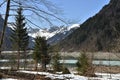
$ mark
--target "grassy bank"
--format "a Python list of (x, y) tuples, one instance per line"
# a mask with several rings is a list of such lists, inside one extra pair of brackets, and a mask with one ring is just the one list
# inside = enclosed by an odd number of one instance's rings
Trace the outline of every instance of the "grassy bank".
[[(116, 53), (102, 52), (88, 52), (86, 53), (91, 59), (93, 57), (94, 60), (113, 60), (120, 61), (120, 53)], [(67, 59), (77, 59), (81, 53), (79, 52), (60, 52), (60, 53), (62, 57), (62, 58)]]

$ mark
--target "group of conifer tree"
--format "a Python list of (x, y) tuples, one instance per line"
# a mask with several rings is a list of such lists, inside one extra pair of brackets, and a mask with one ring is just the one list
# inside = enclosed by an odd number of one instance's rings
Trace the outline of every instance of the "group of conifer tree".
[[(26, 64), (25, 63), (27, 58), (26, 54), (27, 54), (26, 52), (28, 48), (29, 42), (29, 37), (27, 31), (27, 27), (24, 25), (26, 25), (25, 18), (23, 14), (23, 10), (22, 7), (19, 7), (17, 10), (17, 15), (15, 17), (15, 21), (14, 26), (11, 32), (12, 32), (11, 37), (10, 35), (10, 39), (12, 43), (12, 48), (15, 50), (17, 50), (17, 69), (21, 68), (20, 67), (20, 62), (21, 50), (24, 54), (23, 53), (25, 61), (24, 64), (24, 69)], [(41, 37), (36, 37), (35, 42), (34, 50), (33, 54), (33, 58), (35, 62), (35, 69), (37, 69), (38, 60), (39, 61), (41, 61), (42, 65), (42, 67), (45, 71), (46, 67), (46, 63), (47, 64), (49, 60), (48, 61), (49, 55), (47, 53), (47, 43), (45, 38)]]
[[(12, 32), (11, 37), (10, 35), (10, 39), (12, 43), (12, 48), (13, 50), (17, 50), (17, 70), (19, 69), (21, 65), (20, 64), (21, 54), (23, 55), (25, 60), (24, 61), (24, 70), (27, 64), (26, 63), (27, 56), (27, 52), (26, 52), (28, 48), (29, 42), (29, 36), (28, 36), (26, 24), (24, 14), (23, 16), (23, 11), (22, 7), (19, 7), (17, 10), (17, 15), (15, 17), (15, 21), (14, 26), (11, 32)], [(34, 67), (35, 70), (38, 70), (38, 63), (41, 62), (42, 69), (45, 71), (46, 69), (46, 65), (50, 62), (50, 58), (51, 59), (49, 54), (47, 53), (50, 52), (52, 51), (52, 53), (53, 51), (53, 49), (50, 49), (51, 51), (47, 51), (49, 47), (47, 43), (47, 39), (46, 41), (45, 37), (43, 37), (37, 36), (34, 41), (35, 41), (34, 47), (33, 49), (33, 53), (32, 58), (33, 56), (35, 66)], [(52, 64), (54, 69), (56, 70), (54, 71), (59, 71), (61, 67), (59, 61), (60, 54), (59, 56), (58, 51), (51, 57), (55, 60), (53, 60), (53, 64)]]
[[(26, 54), (27, 48), (28, 50), (29, 41), (29, 37), (27, 32), (27, 28), (24, 26), (26, 25), (25, 18), (23, 14), (23, 10), (22, 7), (19, 7), (17, 10), (17, 14), (15, 18), (15, 21), (14, 26), (12, 30), (12, 33), (10, 39), (12, 42), (12, 46), (14, 50), (17, 50), (17, 71), (20, 67), (20, 59), (21, 51), (23, 51), (25, 60), (25, 62), (27, 58)], [(39, 61), (41, 61), (42, 69), (45, 70), (46, 70), (46, 66), (50, 61), (50, 56), (48, 54), (48, 47), (46, 39), (43, 37), (37, 36), (35, 39), (34, 51), (33, 52), (33, 57), (35, 65), (35, 70), (37, 70), (37, 68)], [(80, 58), (79, 58), (77, 63), (78, 71), (82, 72), (82, 74), (85, 74), (85, 71), (86, 73), (89, 66), (88, 61), (86, 60), (88, 60), (85, 54), (82, 54)], [(61, 70), (60, 61), (59, 63), (60, 55), (58, 54), (58, 50), (55, 54), (54, 56), (53, 54), (53, 68), (56, 72), (57, 71)], [(26, 63), (23, 64), (26, 65)], [(25, 70), (25, 65), (24, 68)]]

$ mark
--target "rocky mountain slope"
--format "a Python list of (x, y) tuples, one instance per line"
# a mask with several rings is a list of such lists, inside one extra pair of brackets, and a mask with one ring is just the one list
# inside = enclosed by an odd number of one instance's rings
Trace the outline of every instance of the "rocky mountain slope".
[(62, 41), (59, 44), (59, 45), (61, 48), (61, 49), (69, 51), (74, 51), (78, 50), (77, 51), (81, 50), (94, 51), (120, 51), (120, 0), (110, 0), (110, 3), (109, 4), (104, 6), (100, 12), (94, 16), (90, 18), (81, 25), (81, 27), (76, 30)]
[(48, 43), (52, 45), (58, 43), (60, 41), (61, 41), (69, 35), (75, 30), (80, 27), (80, 24), (73, 24), (73, 25), (66, 27), (62, 27), (52, 32), (52, 33), (56, 34), (55, 35), (48, 39)]

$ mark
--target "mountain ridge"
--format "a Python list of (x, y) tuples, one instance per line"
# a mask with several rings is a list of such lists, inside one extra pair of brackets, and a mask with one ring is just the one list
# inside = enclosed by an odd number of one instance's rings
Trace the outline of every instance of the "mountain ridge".
[[(91, 17), (82, 24), (80, 28), (77, 29), (62, 41), (57, 45), (63, 50), (68, 51), (78, 51), (82, 50), (89, 51), (119, 51), (120, 45), (120, 0), (111, 0), (109, 4), (104, 6), (95, 16)], [(116, 49), (117, 48), (119, 49)]]
[(70, 31), (71, 29), (75, 29), (79, 27), (80, 24), (72, 24), (72, 25), (67, 27), (63, 26), (59, 27), (55, 26), (50, 28), (51, 29), (43, 29), (33, 28), (29, 30), (28, 29), (29, 36), (33, 37), (34, 38), (37, 36), (46, 37), (46, 39), (52, 38), (53, 37), (57, 34), (61, 33), (65, 33), (66, 31)]
[[(34, 41), (34, 37), (35, 39), (37, 35), (38, 36), (45, 37), (47, 39), (47, 43), (50, 45), (53, 45), (57, 43), (62, 40), (70, 34), (76, 29), (81, 26), (79, 25), (81, 24), (73, 24), (67, 27), (63, 26), (59, 27), (55, 26), (48, 29), (42, 29), (34, 28), (28, 29), (28, 33), (30, 37), (31, 36), (33, 39), (33, 43)], [(34, 45), (35, 44), (31, 45), (34, 46)]]

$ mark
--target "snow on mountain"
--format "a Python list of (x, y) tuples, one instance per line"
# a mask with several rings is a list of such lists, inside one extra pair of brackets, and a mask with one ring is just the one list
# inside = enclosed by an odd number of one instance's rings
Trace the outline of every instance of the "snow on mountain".
[(66, 31), (70, 31), (71, 29), (75, 29), (81, 26), (79, 25), (81, 24), (73, 24), (73, 25), (66, 27), (61, 27), (52, 33), (55, 33), (53, 34), (64, 33), (64, 35)]
[(80, 24), (73, 24), (73, 25), (68, 27), (68, 30), (70, 30), (74, 28), (74, 29), (80, 27)]
[(58, 30), (57, 30), (53, 32), (55, 35), (48, 39), (48, 43), (50, 44), (54, 44), (62, 40), (68, 36), (70, 34), (76, 29), (81, 26), (78, 24), (74, 24), (71, 26), (67, 27), (63, 27)]
[(47, 39), (55, 35), (56, 34), (51, 33), (48, 31), (40, 29), (38, 32), (33, 33), (29, 33), (29, 37), (30, 36), (34, 38), (38, 37), (36, 36), (46, 37), (46, 39)]
[[(28, 34), (30, 37), (30, 42), (29, 46), (31, 49), (34, 45), (34, 38), (38, 37), (36, 36), (46, 37), (48, 43), (50, 44), (54, 44), (58, 42), (66, 37), (76, 29), (81, 26), (78, 24), (74, 24), (72, 25), (67, 27), (63, 26), (59, 27), (55, 26), (50, 28), (51, 29), (46, 29), (32, 28), (28, 28)], [(9, 25), (8, 24), (9, 28), (13, 29), (14, 26), (13, 25)]]
[(67, 34), (65, 33), (67, 32), (74, 28), (75, 29), (79, 27), (81, 25), (77, 24), (73, 24), (72, 26), (66, 27), (60, 27), (54, 26), (56, 27), (52, 27), (49, 29), (33, 29), (35, 30), (32, 29), (28, 30), (29, 36), (33, 37), (34, 38), (37, 36), (46, 37), (47, 40), (61, 33), (63, 34)]

